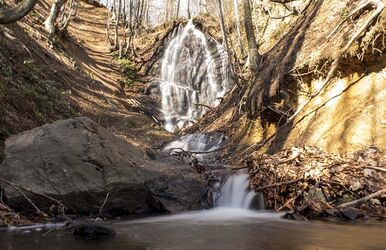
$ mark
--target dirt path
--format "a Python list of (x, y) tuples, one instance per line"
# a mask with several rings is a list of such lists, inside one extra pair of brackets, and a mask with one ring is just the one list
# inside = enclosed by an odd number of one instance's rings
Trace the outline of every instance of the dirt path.
[(71, 24), (69, 28), (70, 37), (76, 41), (79, 46), (75, 44), (71, 48), (76, 52), (73, 57), (78, 59), (84, 69), (96, 80), (100, 81), (105, 87), (113, 92), (119, 92), (121, 88), (120, 83), (122, 76), (119, 68), (109, 50), (109, 46), (106, 35), (106, 29), (107, 9), (100, 7), (96, 7), (81, 1), (78, 11), (78, 16)]
[(67, 52), (87, 75), (96, 81), (76, 86), (76, 91), (78, 92), (77, 101), (81, 106), (84, 111), (84, 115), (91, 117), (103, 126), (132, 143), (139, 146), (149, 146), (155, 143), (161, 139), (170, 137), (169, 133), (159, 126), (155, 125), (151, 119), (142, 114), (148, 108), (137, 101), (138, 94), (124, 93), (121, 84), (123, 76), (117, 63), (110, 51), (110, 45), (107, 40), (106, 33), (106, 28), (107, 10), (102, 7), (96, 7), (84, 2), (80, 2), (77, 18), (71, 24), (69, 28), (69, 33), (65, 40), (64, 46)]

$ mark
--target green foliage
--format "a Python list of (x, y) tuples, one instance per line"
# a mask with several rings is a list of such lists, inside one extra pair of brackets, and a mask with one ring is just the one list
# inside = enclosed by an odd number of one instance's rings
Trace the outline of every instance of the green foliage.
[(135, 79), (137, 76), (137, 70), (133, 63), (128, 59), (124, 58), (122, 59), (118, 59), (119, 64), (121, 68), (124, 78), (123, 80), (125, 85), (130, 88), (133, 84)]
[(344, 19), (348, 18), (348, 17), (350, 14), (350, 9), (346, 7), (347, 8), (342, 9), (339, 14), (342, 19)]

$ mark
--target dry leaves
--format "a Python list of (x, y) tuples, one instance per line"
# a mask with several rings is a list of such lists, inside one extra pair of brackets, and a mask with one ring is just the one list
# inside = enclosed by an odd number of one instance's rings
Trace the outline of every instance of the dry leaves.
[(386, 196), (383, 194), (367, 202), (358, 204), (354, 207), (337, 209), (337, 206), (347, 202), (354, 201), (386, 188), (386, 156), (375, 147), (370, 147), (354, 154), (340, 155), (326, 153), (314, 147), (293, 148), (289, 150), (284, 150), (274, 155), (255, 155), (246, 161), (252, 177), (251, 182), (252, 187), (261, 191), (265, 195), (267, 208), (278, 210), (290, 210), (296, 217), (311, 218), (338, 218), (342, 219), (373, 218), (386, 219)]

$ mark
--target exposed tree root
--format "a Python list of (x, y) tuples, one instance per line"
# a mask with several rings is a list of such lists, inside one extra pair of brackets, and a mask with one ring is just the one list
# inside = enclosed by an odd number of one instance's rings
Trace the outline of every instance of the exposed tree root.
[[(314, 98), (321, 94), (324, 89), (329, 85), (338, 67), (341, 60), (344, 55), (349, 49), (355, 40), (357, 40), (362, 34), (377, 18), (381, 14), (385, 7), (384, 3), (380, 0), (370, 0), (362, 4), (353, 11), (349, 16), (351, 17), (356, 14), (363, 10), (369, 6), (376, 7), (373, 13), (366, 21), (354, 34), (349, 41), (343, 48), (340, 52), (338, 57), (334, 60), (328, 73), (326, 78), (323, 83), (321, 88), (315, 93), (310, 96), (308, 100), (303, 103), (297, 110), (295, 113), (288, 118), (286, 124), (289, 124), (294, 121), (297, 117), (311, 102)], [(253, 150), (258, 150), (274, 139), (279, 131), (284, 126), (279, 127), (276, 132), (267, 138), (263, 141), (249, 147), (242, 152), (241, 155), (249, 154)], [(331, 99), (335, 98), (348, 90), (346, 88), (339, 94), (331, 98), (320, 106), (316, 110), (328, 103)], [(309, 115), (315, 111), (315, 109), (301, 118), (296, 123), (292, 125), (292, 129), (302, 120)], [(342, 24), (341, 22), (334, 30), (330, 35), (338, 30), (338, 29)]]
[[(349, 16), (350, 17), (356, 14), (370, 5), (376, 8), (372, 15), (368, 18), (364, 24), (356, 31), (344, 48), (340, 51), (339, 55), (333, 62), (325, 80), (322, 85), (322, 87), (307, 100), (286, 122), (290, 122), (294, 120), (298, 114), (302, 112), (307, 105), (327, 87), (332, 79), (339, 64), (343, 56), (348, 50), (351, 46), (354, 41), (358, 39), (361, 35), (381, 13), (385, 7), (384, 3), (380, 0), (369, 0), (364, 3), (354, 10)], [(334, 30), (330, 35), (334, 33), (342, 24), (341, 22)]]

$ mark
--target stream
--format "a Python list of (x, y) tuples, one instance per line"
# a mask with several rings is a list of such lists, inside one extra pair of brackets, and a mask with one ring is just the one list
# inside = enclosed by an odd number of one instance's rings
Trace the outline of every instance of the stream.
[(249, 209), (258, 195), (248, 189), (248, 174), (239, 173), (229, 177), (220, 190), (215, 208), (201, 211), (196, 211), (173, 215), (169, 215), (132, 220), (107, 223), (107, 226), (114, 228), (117, 234), (115, 238), (108, 240), (85, 241), (74, 238), (70, 230), (60, 229), (36, 229), (12, 230), (0, 234), (0, 250), (28, 250), (32, 249), (49, 250), (65, 250), (80, 249), (84, 250), (109, 249), (121, 250), (136, 249), (272, 249), (386, 249), (386, 242), (385, 238), (386, 224), (377, 223), (359, 224), (337, 224), (317, 222), (301, 222), (282, 219), (283, 213), (274, 213), (262, 210), (255, 210)]
[(65, 250), (80, 249), (84, 250), (109, 249), (121, 250), (136, 249), (320, 249), (386, 249), (385, 235), (386, 229), (386, 224), (344, 224), (340, 225), (315, 222), (296, 222), (280, 219), (277, 215), (265, 212), (255, 212), (237, 209), (216, 209), (209, 211), (191, 213), (115, 223), (111, 225), (117, 232), (117, 236), (110, 240), (92, 241), (75, 240), (70, 231), (62, 230), (53, 231), (44, 236), (44, 231), (10, 232), (0, 234), (0, 250), (29, 250), (33, 249), (48, 250)]

